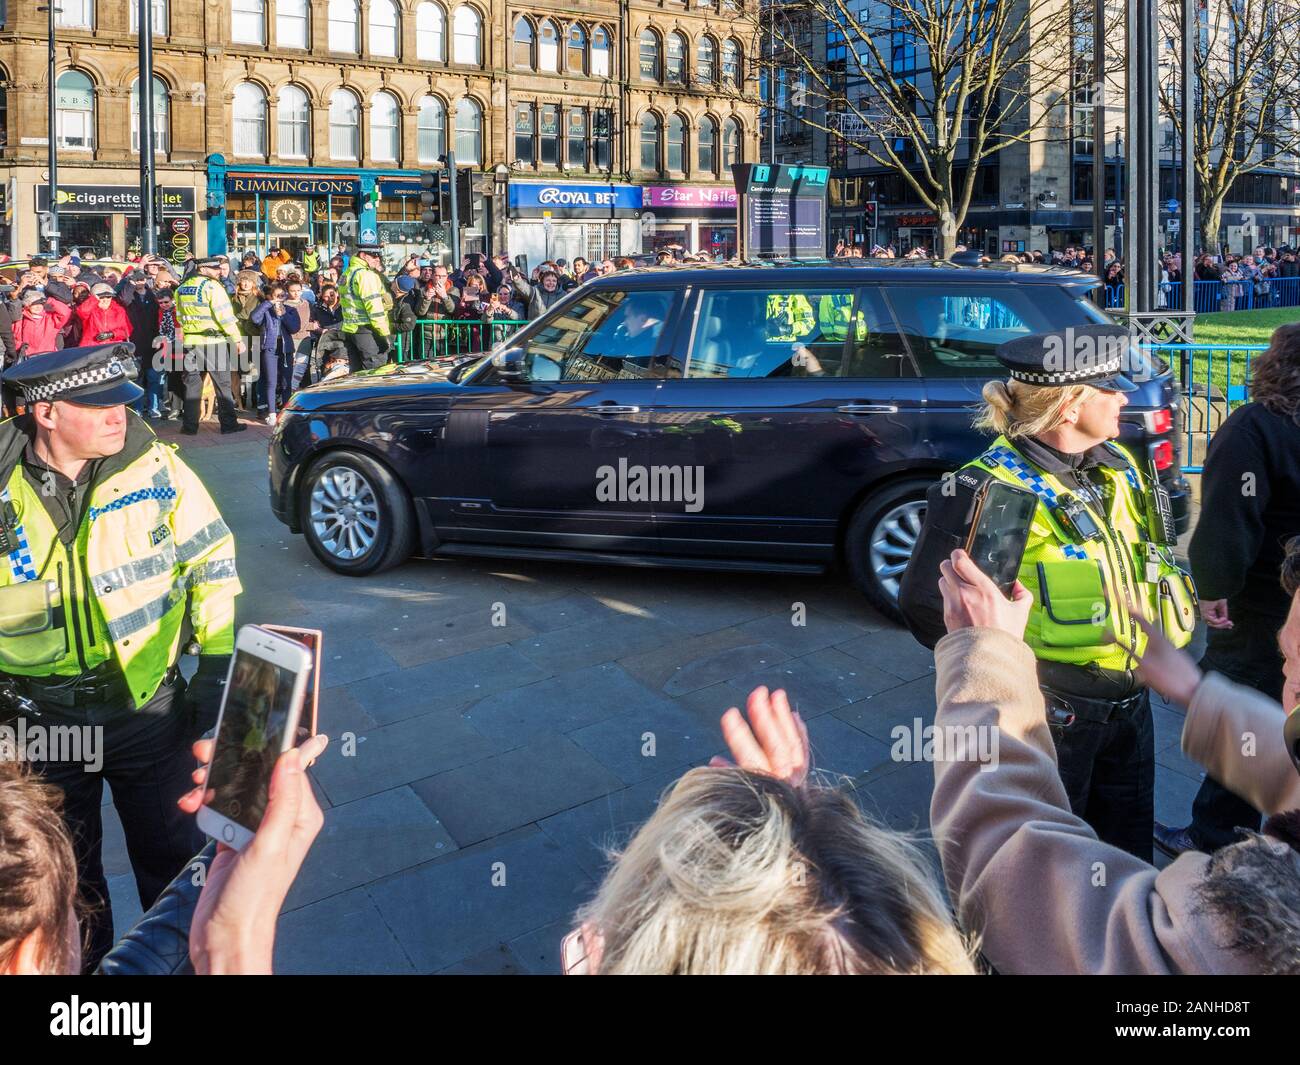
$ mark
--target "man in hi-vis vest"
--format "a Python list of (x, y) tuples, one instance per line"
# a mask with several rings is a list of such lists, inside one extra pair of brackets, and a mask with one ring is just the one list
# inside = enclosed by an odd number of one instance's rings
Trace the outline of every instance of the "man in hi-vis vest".
[[(192, 788), (190, 743), (215, 723), (233, 641), (237, 579), (233, 536), (197, 475), (126, 406), (140, 397), (132, 345), (124, 343), (67, 349), (24, 359), (4, 373), (4, 383), (15, 390), (28, 413), (0, 424), (0, 721), (13, 731), (34, 769), (64, 793), (63, 815), (73, 838), (82, 899), (89, 903), (83, 964), (89, 973), (112, 944), (112, 915), (101, 858), (103, 781), (110, 785), (145, 911), (205, 842), (192, 816), (177, 809), (176, 800)], [(179, 672), (181, 651), (199, 655), (198, 669), (188, 686)]]

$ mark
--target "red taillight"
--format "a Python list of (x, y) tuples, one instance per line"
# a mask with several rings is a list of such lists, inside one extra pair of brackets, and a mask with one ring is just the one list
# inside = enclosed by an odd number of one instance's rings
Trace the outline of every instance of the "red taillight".
[(1161, 409), (1152, 413), (1152, 432), (1158, 435), (1166, 433), (1172, 429), (1173, 421), (1172, 411), (1169, 409)]
[(1174, 463), (1174, 455), (1172, 441), (1165, 440), (1156, 443), (1151, 453), (1156, 470), (1160, 471), (1170, 468)]

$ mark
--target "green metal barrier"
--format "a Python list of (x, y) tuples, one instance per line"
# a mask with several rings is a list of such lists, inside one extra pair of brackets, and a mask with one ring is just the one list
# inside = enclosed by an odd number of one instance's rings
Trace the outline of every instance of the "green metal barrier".
[(524, 321), (514, 320), (486, 322), (474, 320), (433, 319), (417, 321), (414, 329), (407, 333), (395, 333), (396, 362), (443, 359), (452, 359), (490, 351), (525, 325)]

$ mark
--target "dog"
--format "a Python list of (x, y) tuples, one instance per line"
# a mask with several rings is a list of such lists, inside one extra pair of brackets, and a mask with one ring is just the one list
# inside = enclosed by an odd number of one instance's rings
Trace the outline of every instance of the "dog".
[(208, 421), (214, 419), (216, 395), (215, 388), (208, 373), (204, 373), (200, 405), (200, 421)]

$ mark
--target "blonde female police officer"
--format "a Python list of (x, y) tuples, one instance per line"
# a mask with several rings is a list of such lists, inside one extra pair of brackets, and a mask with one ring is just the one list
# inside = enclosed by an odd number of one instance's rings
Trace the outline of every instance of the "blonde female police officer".
[(1149, 467), (1118, 443), (1120, 413), (1135, 385), (1123, 371), (1130, 344), (1128, 333), (1116, 326), (1096, 326), (1018, 338), (1000, 346), (996, 353), (1011, 379), (986, 383), (976, 427), (1000, 434), (986, 451), (929, 491), (925, 524), (900, 588), (900, 608), (917, 638), (931, 647), (944, 633), (938, 585), (940, 562), (966, 541), (977, 493), (990, 478), (1033, 492), (1038, 500), (1018, 578), (1035, 599), (1024, 638), (1036, 655), (1061, 777), (1075, 813), (1087, 820), (1102, 839), (1150, 862), (1152, 855), (1154, 772), (1153, 730), (1149, 694), (1133, 672), (1146, 638), (1131, 618), (1134, 609), (1159, 624), (1178, 647), (1187, 644), (1195, 627), (1196, 607), (1192, 583), (1173, 561), (1173, 528)]
[[(234, 637), (235, 599), (239, 591), (233, 536), (200, 479), (126, 406), (142, 396), (130, 343), (72, 348), (30, 357), (5, 370), (2, 381), (17, 392), (28, 413), (0, 424), (0, 714), (27, 738), (26, 756), (41, 776), (64, 791), (63, 813), (73, 839), (81, 897), (93, 906), (85, 920), (89, 943), (82, 961), (91, 970), (112, 944), (113, 925), (101, 855), (103, 781), (109, 782), (145, 911), (204, 843), (192, 817), (179, 810), (175, 801), (192, 787), (190, 743), (215, 722)], [(32, 749), (33, 736), (54, 735), (82, 737), (79, 750)], [(178, 672), (182, 646), (199, 653), (199, 667), (188, 687)]]

